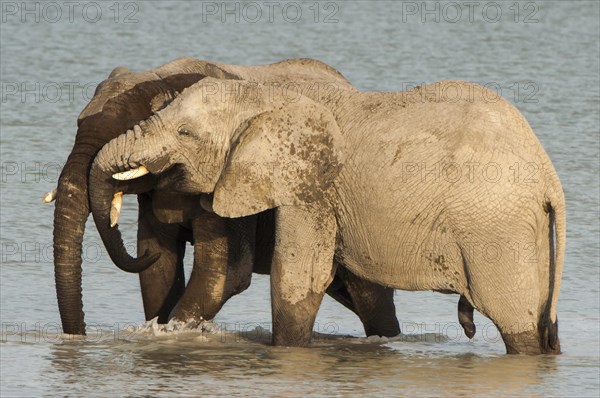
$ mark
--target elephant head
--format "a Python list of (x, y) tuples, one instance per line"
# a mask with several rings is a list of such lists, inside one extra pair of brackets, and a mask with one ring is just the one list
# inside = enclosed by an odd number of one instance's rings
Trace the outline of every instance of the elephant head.
[[(126, 180), (138, 178), (147, 174), (169, 176), (170, 187), (185, 193), (214, 193), (211, 209), (221, 217), (239, 217), (251, 215), (279, 206), (308, 204), (327, 200), (334, 179), (342, 163), (343, 141), (333, 115), (323, 106), (305, 97), (289, 102), (264, 86), (241, 81), (217, 80), (208, 78), (184, 90), (170, 105), (110, 142), (98, 153), (90, 173), (90, 196), (94, 219), (99, 229), (109, 228), (111, 223), (109, 213), (113, 196), (109, 187), (115, 179)], [(143, 258), (138, 265), (134, 265), (132, 269), (144, 268)]]
[[(64, 333), (85, 335), (85, 328), (81, 286), (82, 244), (85, 224), (90, 211), (88, 191), (89, 173), (94, 157), (103, 145), (152, 115), (171, 101), (178, 92), (207, 76), (223, 79), (246, 79), (258, 81), (272, 80), (280, 81), (296, 75), (300, 81), (312, 80), (318, 77), (333, 82), (337, 88), (354, 89), (340, 73), (323, 63), (308, 59), (289, 60), (260, 67), (245, 67), (230, 65), (222, 65), (191, 58), (180, 58), (147, 72), (133, 73), (122, 67), (116, 68), (105, 81), (98, 85), (94, 97), (78, 117), (78, 129), (74, 145), (59, 179), (58, 187), (44, 198), (45, 203), (56, 199), (54, 218), (54, 262), (57, 296)], [(144, 262), (132, 262), (124, 247), (118, 230), (105, 227), (98, 230), (112, 260), (121, 268), (128, 270), (138, 270), (150, 264), (157, 257), (146, 257)], [(131, 193), (146, 191), (155, 184), (147, 177), (134, 184), (119, 184), (114, 181), (111, 190), (115, 192), (125, 191)]]
[[(85, 327), (81, 286), (82, 244), (85, 224), (90, 211), (88, 192), (89, 169), (96, 154), (104, 144), (151, 115), (173, 99), (177, 92), (205, 77), (200, 61), (189, 59), (180, 59), (164, 65), (154, 71), (137, 73), (132, 73), (122, 67), (116, 68), (110, 76), (98, 86), (94, 96), (78, 118), (78, 129), (74, 145), (60, 176), (57, 189), (44, 200), (48, 201), (56, 198), (54, 217), (54, 260), (55, 276), (58, 304), (64, 332), (70, 334), (85, 334)], [(104, 243), (112, 248), (111, 257), (121, 256), (119, 263), (127, 267), (131, 262), (117, 231), (107, 231), (103, 236)], [(144, 184), (120, 186), (121, 190), (128, 190), (132, 193), (146, 191), (153, 183), (147, 178)], [(146, 256), (143, 261), (135, 264), (146, 266), (152, 263), (156, 256)], [(223, 77), (232, 78), (233, 75), (220, 72)]]

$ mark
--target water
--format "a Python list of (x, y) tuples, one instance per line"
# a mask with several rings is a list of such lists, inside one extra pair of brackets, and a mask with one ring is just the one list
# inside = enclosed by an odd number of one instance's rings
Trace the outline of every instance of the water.
[[(27, 3), (31, 13), (22, 13), (22, 2), (2, 2), (1, 45), (1, 249), (1, 396), (222, 395), (362, 396), (368, 394), (399, 396), (597, 396), (600, 388), (599, 115), (599, 2), (480, 2), (471, 15), (465, 2), (345, 2), (295, 3), (286, 7), (264, 3), (228, 3), (230, 13), (220, 14), (222, 2), (81, 2), (71, 11), (64, 3)], [(83, 292), (89, 337), (82, 339), (61, 335), (53, 281), (52, 234), (53, 205), (40, 205), (41, 196), (55, 186), (59, 170), (73, 145), (77, 116), (92, 95), (95, 86), (118, 64), (139, 71), (184, 55), (239, 64), (267, 63), (290, 57), (308, 56), (323, 60), (339, 69), (362, 90), (400, 90), (412, 85), (444, 79), (466, 79), (495, 87), (524, 113), (554, 162), (566, 193), (568, 216), (567, 256), (559, 305), (560, 335), (564, 354), (556, 357), (508, 357), (493, 325), (477, 313), (478, 333), (472, 342), (460, 333), (455, 317), (457, 297), (424, 292), (396, 292), (397, 313), (407, 337), (399, 339), (365, 339), (358, 319), (327, 297), (321, 308), (315, 329), (319, 334), (311, 350), (268, 347), (270, 324), (268, 278), (255, 276), (249, 289), (229, 302), (213, 323), (202, 328), (157, 328), (144, 322), (137, 278), (115, 269), (102, 248), (92, 222), (87, 226)], [(128, 197), (122, 223), (128, 243), (135, 242), (135, 200)]]

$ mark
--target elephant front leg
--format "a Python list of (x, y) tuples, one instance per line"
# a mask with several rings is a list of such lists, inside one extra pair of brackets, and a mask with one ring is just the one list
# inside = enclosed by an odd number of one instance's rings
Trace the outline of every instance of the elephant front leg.
[(285, 346), (305, 346), (309, 345), (316, 316), (325, 291), (333, 278), (333, 259), (337, 226), (333, 214), (312, 206), (283, 206), (276, 209), (275, 236), (275, 245), (271, 275), (271, 292), (273, 335), (273, 344)]
[(233, 219), (223, 218), (213, 214), (207, 213), (193, 219), (194, 258), (194, 266), (187, 286), (183, 295), (169, 317), (181, 320), (212, 320), (229, 298), (244, 291), (250, 284), (254, 259), (256, 217), (237, 218)]
[(139, 255), (148, 251), (152, 253), (161, 253), (161, 257), (150, 267), (139, 274), (145, 317), (148, 321), (158, 316), (158, 323), (167, 323), (169, 314), (185, 290), (185, 279), (183, 267), (183, 259), (185, 251), (185, 241), (181, 236), (179, 225), (169, 225), (161, 223), (157, 220), (152, 210), (151, 199), (145, 195), (138, 195), (139, 210), (137, 251)]

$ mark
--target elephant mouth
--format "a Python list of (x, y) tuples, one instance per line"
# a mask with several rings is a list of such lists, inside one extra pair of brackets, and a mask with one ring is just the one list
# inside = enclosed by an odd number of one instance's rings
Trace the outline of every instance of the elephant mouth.
[(159, 159), (142, 164), (138, 167), (112, 174), (112, 178), (121, 181), (126, 181), (136, 179), (144, 176), (148, 174), (158, 175), (166, 171), (172, 167), (172, 164), (169, 163), (168, 157), (162, 157)]
[[(110, 227), (112, 228), (116, 226), (120, 217), (122, 207), (123, 195), (123, 191), (117, 191), (114, 195), (111, 202), (110, 213)], [(116, 173), (112, 175), (113, 178), (120, 181), (127, 181), (139, 178), (145, 176), (151, 172), (144, 166), (140, 166), (140, 167), (122, 172)]]
[[(156, 175), (161, 174), (161, 178), (160, 182), (156, 181), (151, 183), (155, 189), (165, 188), (173, 190), (177, 188), (177, 181), (182, 178), (181, 175), (179, 165), (168, 165), (167, 162), (159, 162), (157, 163), (150, 163), (131, 169), (125, 171), (112, 174), (112, 178), (119, 181), (128, 181), (142, 179), (142, 177), (149, 178)], [(110, 226), (115, 227), (119, 220), (122, 208), (123, 198), (123, 189), (117, 188), (114, 193), (110, 208)], [(147, 189), (128, 193), (139, 193), (146, 192)], [(146, 187), (145, 183), (142, 183), (142, 186)], [(51, 193), (46, 194), (48, 197)]]

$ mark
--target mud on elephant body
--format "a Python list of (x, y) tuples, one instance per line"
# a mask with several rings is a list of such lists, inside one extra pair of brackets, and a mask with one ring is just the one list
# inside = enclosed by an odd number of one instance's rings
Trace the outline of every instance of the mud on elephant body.
[[(147, 72), (133, 73), (122, 67), (116, 68), (107, 79), (97, 87), (94, 97), (78, 117), (78, 130), (73, 148), (59, 179), (58, 187), (46, 200), (56, 199), (54, 219), (54, 254), (55, 276), (58, 302), (64, 333), (85, 335), (85, 329), (81, 285), (81, 252), (85, 223), (90, 212), (88, 189), (89, 171), (94, 157), (103, 145), (166, 106), (181, 91), (208, 76), (220, 79), (243, 79), (262, 82), (307, 81), (319, 79), (351, 89), (351, 85), (334, 69), (320, 62), (308, 59), (288, 60), (274, 64), (252, 67), (218, 64), (190, 58), (181, 58)], [(151, 319), (157, 316), (161, 322), (165, 322), (184, 292), (185, 285), (182, 261), (186, 243), (194, 239), (192, 218), (167, 225), (158, 219), (171, 211), (186, 212), (185, 208), (167, 209), (164, 199), (169, 194), (153, 191), (159, 184), (168, 185), (168, 178), (157, 179), (151, 175), (134, 182), (114, 182), (115, 191), (139, 194), (138, 254), (145, 260), (136, 261), (127, 254), (117, 228), (98, 228), (111, 259), (122, 269), (139, 270), (155, 263), (139, 275), (146, 318)], [(222, 296), (215, 302), (204, 301), (205, 307), (199, 311), (203, 313), (213, 313), (228, 296), (244, 288), (249, 282), (248, 270), (233, 267), (230, 271), (234, 273), (236, 281), (228, 280)], [(372, 327), (390, 335), (397, 323), (389, 289), (373, 285), (372, 294), (385, 300), (390, 318), (382, 328)], [(349, 291), (344, 287), (333, 293), (353, 308), (354, 304), (348, 299)], [(223, 276), (214, 272), (205, 283), (214, 282)], [(357, 294), (365, 294), (372, 299), (366, 290)], [(171, 200), (169, 206), (178, 205)], [(197, 226), (196, 231), (205, 231)]]
[[(460, 294), (459, 312), (463, 326), (472, 323), (473, 307), (491, 319), (499, 329), (509, 353), (560, 353), (556, 312), (565, 249), (565, 209), (563, 191), (551, 162), (523, 116), (507, 100), (488, 101), (493, 95), (480, 86), (458, 81), (443, 82), (401, 93), (367, 93), (352, 91), (340, 93), (336, 101), (328, 101), (319, 94), (290, 102), (285, 96), (264, 88), (253, 101), (247, 101), (246, 90), (257, 88), (245, 82), (219, 82), (209, 79), (189, 87), (167, 107), (101, 149), (90, 172), (96, 188), (104, 181), (142, 166), (153, 175), (179, 174), (177, 189), (192, 193), (214, 192), (212, 207), (219, 216), (238, 218), (273, 209), (275, 217), (275, 240), (271, 278), (273, 340), (275, 344), (306, 345), (323, 294), (329, 283), (334, 262), (370, 282), (406, 290), (428, 290)], [(474, 178), (424, 178), (413, 169), (424, 164), (426, 171), (438, 166), (492, 165), (503, 171), (502, 180), (479, 174)], [(534, 164), (539, 172), (534, 182), (508, 175), (515, 165)], [(514, 254), (513, 247), (533, 243), (537, 249), (534, 263)], [(92, 193), (92, 206), (102, 210), (109, 204), (112, 196)], [(458, 100), (430, 94), (451, 88), (470, 95)], [(249, 164), (267, 171), (256, 178), (234, 172)], [(209, 85), (232, 94), (225, 101), (219, 96), (204, 97)], [(480, 251), (493, 243), (500, 249), (492, 261)], [(295, 179), (279, 172), (292, 163), (296, 168)], [(128, 159), (127, 164), (114, 159)]]

